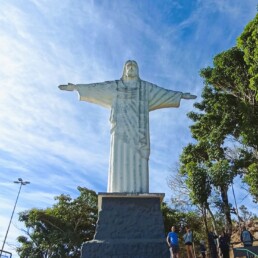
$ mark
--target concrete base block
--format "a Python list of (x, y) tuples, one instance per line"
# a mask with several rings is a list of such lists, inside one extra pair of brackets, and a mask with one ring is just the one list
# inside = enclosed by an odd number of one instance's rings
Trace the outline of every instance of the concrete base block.
[(169, 258), (169, 250), (165, 240), (163, 219), (160, 208), (160, 201), (163, 199), (164, 195), (160, 194), (105, 194), (101, 193), (99, 196), (99, 216), (94, 240), (83, 243), (81, 258)]

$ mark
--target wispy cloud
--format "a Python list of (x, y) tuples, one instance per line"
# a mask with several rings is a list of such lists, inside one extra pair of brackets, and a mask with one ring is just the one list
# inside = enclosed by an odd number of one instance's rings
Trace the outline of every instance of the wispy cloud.
[[(108, 1), (47, 1), (31, 0), (25, 2), (15, 1), (1, 1), (0, 18), (0, 58), (1, 62), (0, 75), (1, 84), (0, 91), (0, 182), (1, 188), (0, 241), (4, 238), (5, 226), (9, 218), (18, 190), (12, 181), (19, 177), (31, 181), (31, 185), (23, 187), (16, 212), (35, 207), (44, 208), (54, 204), (54, 196), (64, 193), (73, 196), (78, 196), (77, 185), (85, 186), (96, 191), (106, 191), (109, 151), (109, 110), (87, 103), (78, 101), (78, 95), (74, 92), (62, 92), (56, 87), (60, 84), (73, 83), (87, 83), (118, 79), (122, 76), (122, 66), (127, 59), (136, 59), (140, 67), (140, 76), (144, 79), (170, 89), (197, 94), (199, 101), (203, 83), (198, 74), (200, 68), (212, 63), (212, 56), (234, 45), (236, 37), (240, 34), (246, 23), (254, 17), (256, 6), (256, 0), (204, 1), (167, 1), (163, 2), (157, 1)], [(150, 113), (151, 129), (150, 192), (165, 192), (169, 198), (172, 192), (165, 184), (170, 171), (169, 167), (178, 161), (178, 157), (185, 145), (192, 140), (188, 127), (191, 123), (185, 114), (193, 108), (193, 101), (182, 101), (180, 108), (154, 111)], [(15, 244), (15, 239), (21, 232), (13, 225), (18, 223), (16, 214), (7, 240)], [(14, 250), (7, 245), (7, 250)]]

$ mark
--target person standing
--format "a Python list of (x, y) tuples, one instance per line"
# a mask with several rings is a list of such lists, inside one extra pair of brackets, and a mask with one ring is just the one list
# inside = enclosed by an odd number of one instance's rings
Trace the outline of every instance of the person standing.
[(208, 239), (209, 247), (211, 255), (211, 258), (218, 258), (217, 243), (216, 239), (219, 237), (211, 230), (210, 230), (208, 234)]
[(204, 240), (201, 240), (200, 243), (200, 250), (202, 257), (202, 258), (206, 258), (206, 248)]
[(230, 241), (230, 239), (229, 235), (225, 232), (223, 230), (219, 238), (219, 246), (221, 253), (223, 257), (224, 258), (229, 258)]
[(175, 226), (172, 226), (171, 228), (171, 232), (168, 233), (167, 238), (167, 243), (169, 247), (170, 251), (170, 254), (171, 258), (180, 258), (179, 253), (179, 244), (178, 235), (175, 231)]
[(248, 247), (253, 245), (253, 237), (251, 233), (249, 233), (251, 232), (247, 230), (245, 226), (243, 226), (243, 230), (242, 230), (240, 238), (241, 238), (241, 242), (243, 243), (244, 247)]
[(194, 258), (193, 247), (193, 236), (192, 232), (188, 226), (185, 227), (186, 232), (183, 236), (185, 246), (187, 254), (187, 257), (190, 258)]

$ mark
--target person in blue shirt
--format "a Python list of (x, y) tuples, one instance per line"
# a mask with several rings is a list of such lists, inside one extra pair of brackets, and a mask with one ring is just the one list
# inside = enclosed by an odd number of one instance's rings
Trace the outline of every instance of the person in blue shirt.
[(167, 242), (170, 250), (171, 258), (180, 258), (179, 253), (179, 244), (178, 235), (175, 231), (175, 226), (172, 226), (171, 228), (171, 232), (168, 233), (167, 238)]

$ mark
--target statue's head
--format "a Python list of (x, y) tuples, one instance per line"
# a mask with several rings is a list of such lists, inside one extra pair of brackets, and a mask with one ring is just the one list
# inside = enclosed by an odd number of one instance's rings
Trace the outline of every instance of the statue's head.
[(138, 80), (139, 78), (139, 70), (137, 62), (133, 60), (127, 60), (125, 64), (123, 70), (122, 80), (126, 81), (131, 80)]

